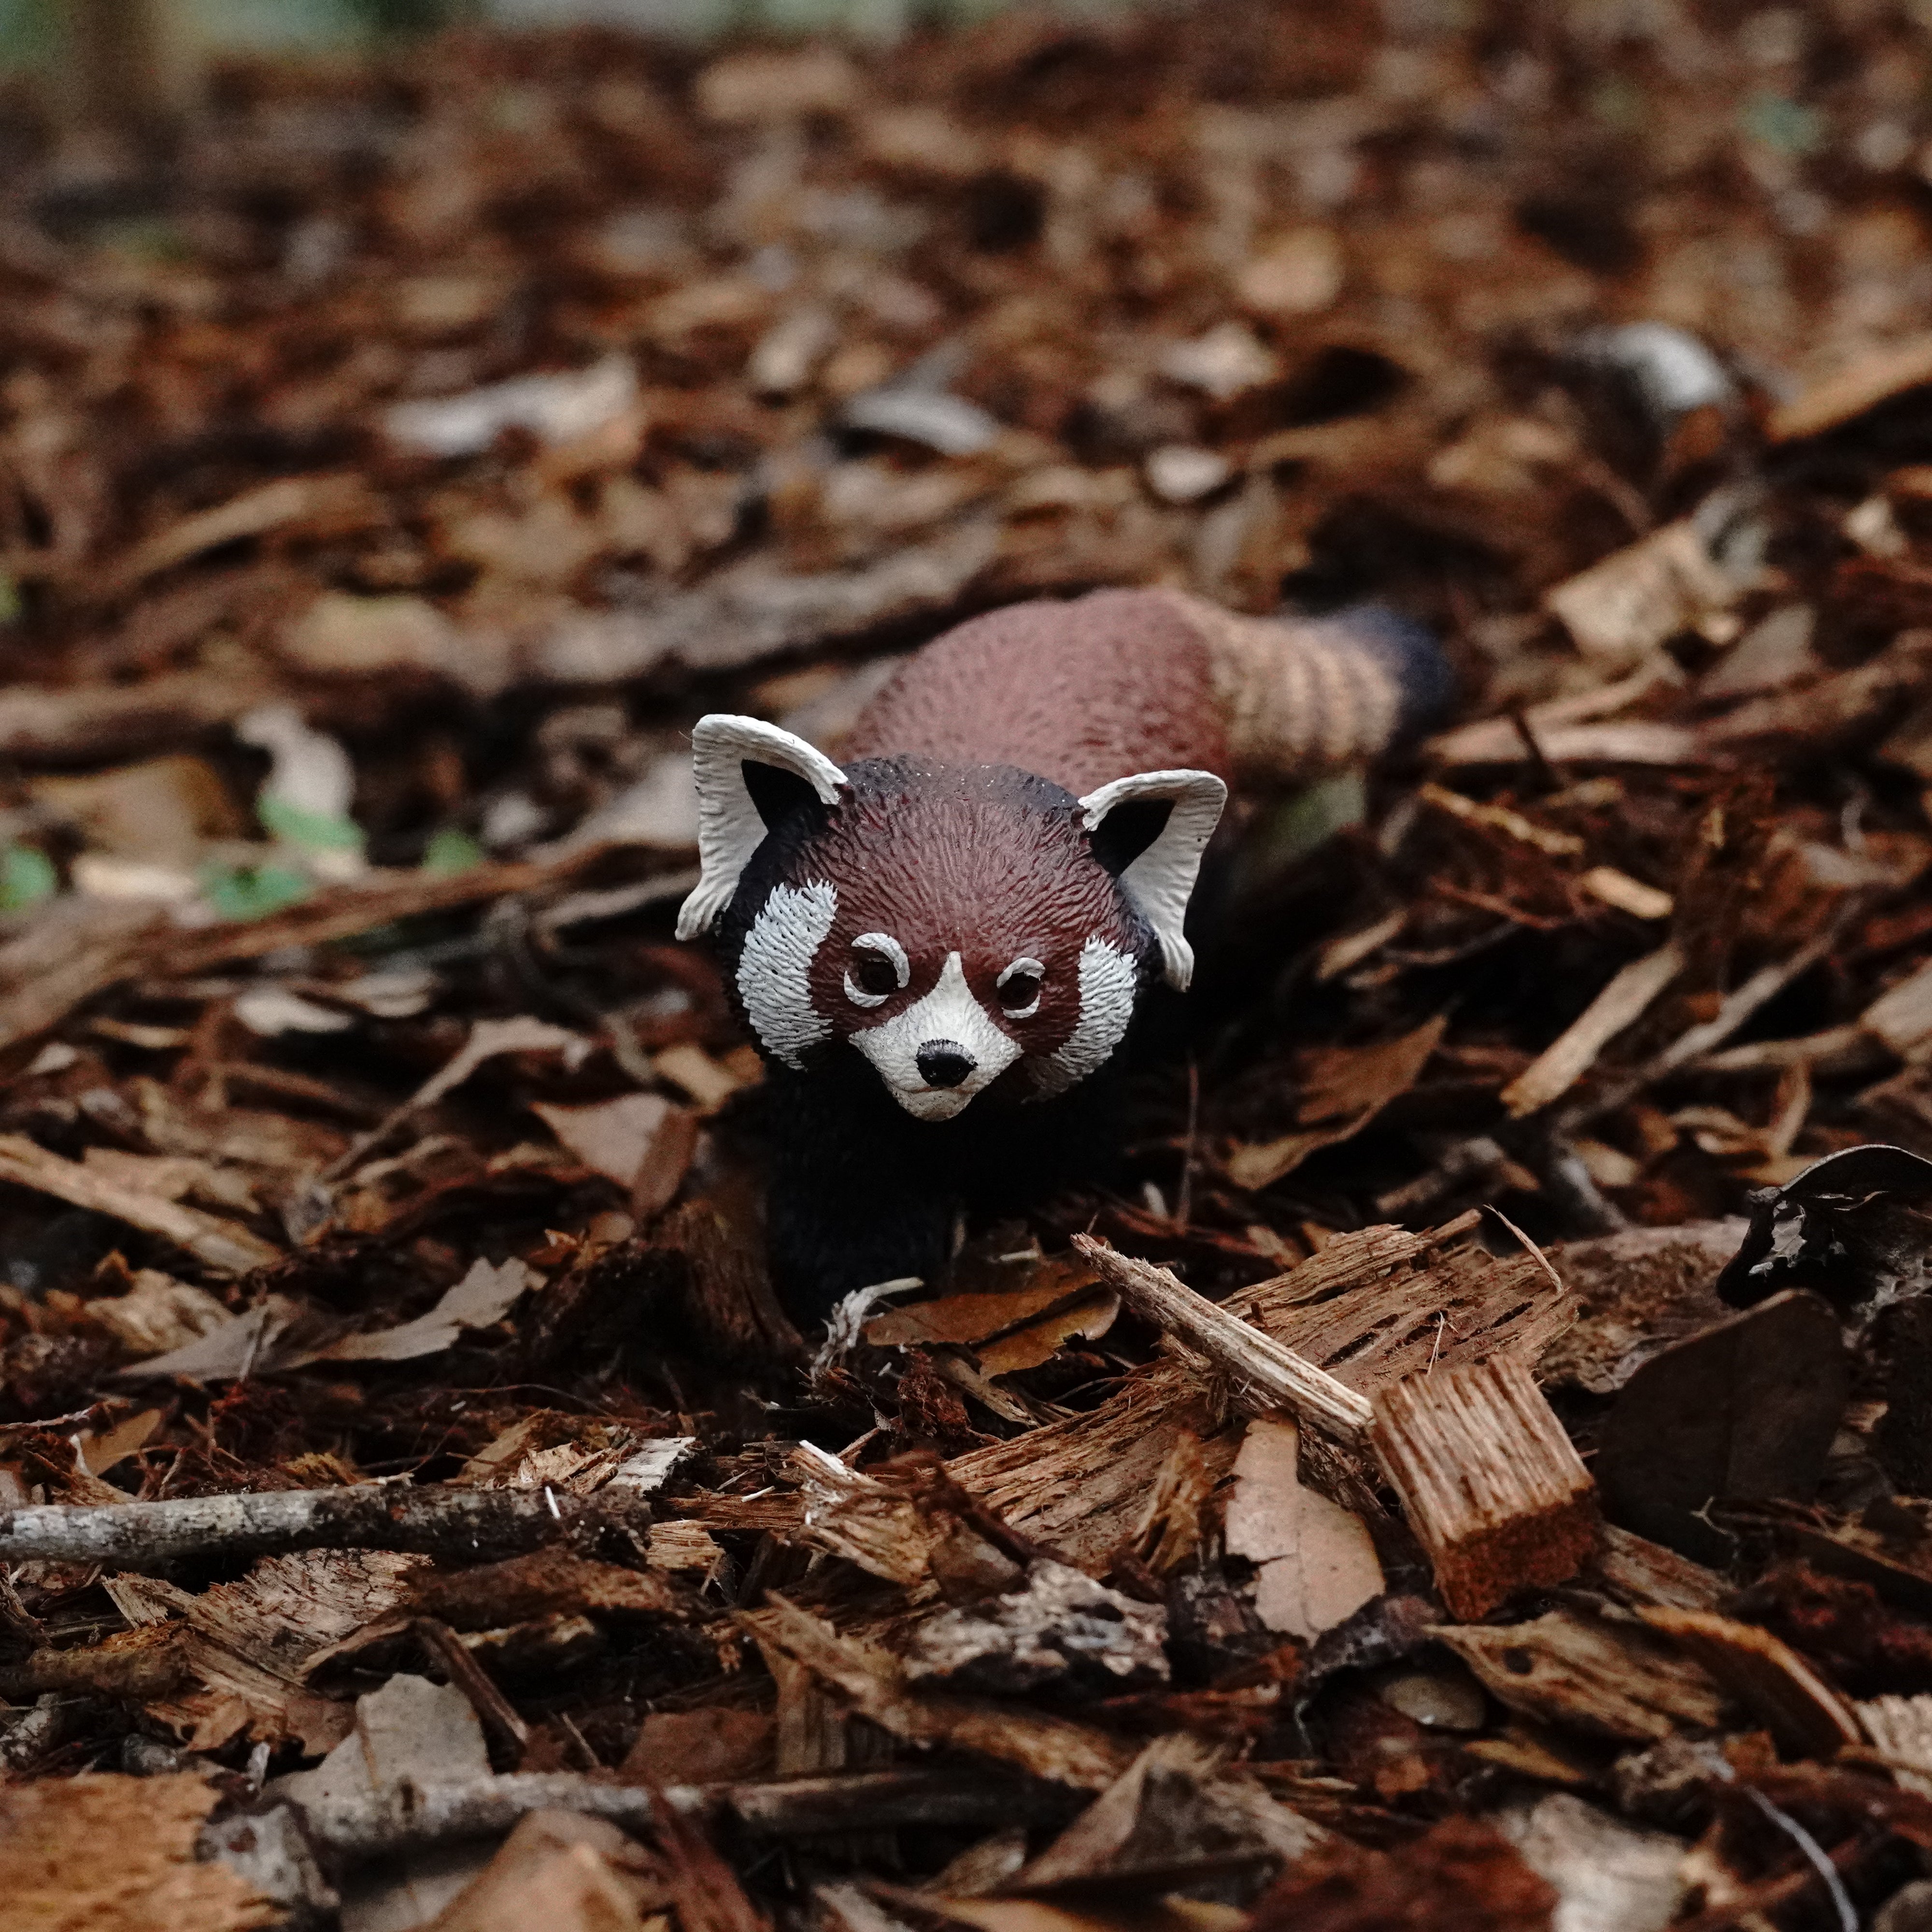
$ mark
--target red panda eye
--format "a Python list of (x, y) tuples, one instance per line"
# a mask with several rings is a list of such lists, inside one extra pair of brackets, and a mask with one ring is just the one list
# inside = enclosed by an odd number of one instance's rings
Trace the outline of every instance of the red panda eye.
[(1038, 1005), (1041, 992), (1044, 969), (1032, 961), (1016, 962), (1000, 976), (997, 986), (1002, 1006), (1011, 1017), (1027, 1017)]
[(898, 976), (892, 963), (878, 956), (862, 955), (855, 959), (851, 971), (852, 979), (862, 992), (877, 996), (888, 996), (899, 989)]

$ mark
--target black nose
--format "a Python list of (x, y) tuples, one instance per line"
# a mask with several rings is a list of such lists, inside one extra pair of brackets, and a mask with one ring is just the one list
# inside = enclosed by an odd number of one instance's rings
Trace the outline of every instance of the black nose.
[(922, 1077), (932, 1087), (949, 1088), (960, 1085), (974, 1070), (976, 1063), (973, 1056), (956, 1042), (942, 1039), (926, 1042), (917, 1051), (915, 1063)]

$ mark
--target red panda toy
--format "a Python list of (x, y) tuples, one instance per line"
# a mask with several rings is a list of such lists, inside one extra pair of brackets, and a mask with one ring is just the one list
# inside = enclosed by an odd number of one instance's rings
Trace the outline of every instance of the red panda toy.
[(1380, 752), (1439, 698), (1444, 674), (1432, 640), (1390, 614), (1366, 609), (1322, 620), (1246, 618), (1177, 591), (1144, 589), (1015, 605), (966, 622), (916, 652), (860, 718), (843, 766), (789, 732), (747, 716), (708, 715), (693, 733), (702, 872), (679, 917), (680, 938), (715, 938), (736, 1000), (766, 1061), (772, 1148), (767, 1228), (776, 1281), (794, 1316), (811, 1322), (851, 1288), (943, 1268), (958, 1214), (1010, 1212), (1081, 1168), (1083, 1150), (1106, 1144), (1111, 1083), (1141, 992), (1156, 977), (1184, 989), (1193, 968), (1184, 918), (1230, 784), (1276, 791)]

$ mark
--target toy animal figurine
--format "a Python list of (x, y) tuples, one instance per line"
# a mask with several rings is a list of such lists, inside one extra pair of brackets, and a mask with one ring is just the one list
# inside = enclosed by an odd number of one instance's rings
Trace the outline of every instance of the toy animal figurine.
[(1194, 965), (1184, 916), (1230, 784), (1276, 790), (1382, 750), (1439, 694), (1443, 672), (1432, 640), (1388, 614), (1366, 610), (1322, 620), (1245, 618), (1176, 591), (1102, 590), (1071, 602), (1030, 602), (968, 620), (916, 652), (860, 717), (843, 766), (790, 733), (747, 716), (708, 715), (693, 732), (702, 872), (679, 917), (679, 937), (714, 936), (737, 1003), (766, 1061), (772, 1154), (767, 1231), (776, 1284), (794, 1316), (812, 1321), (851, 1288), (943, 1268), (961, 1214), (1010, 1213), (1079, 1171), (1107, 1142), (1109, 1083), (1143, 990), (1156, 978), (1185, 988)]

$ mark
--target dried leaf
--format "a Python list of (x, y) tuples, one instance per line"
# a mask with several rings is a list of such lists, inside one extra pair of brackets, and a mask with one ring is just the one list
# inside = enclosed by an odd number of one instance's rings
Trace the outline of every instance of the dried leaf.
[(1372, 1541), (1360, 1520), (1299, 1480), (1299, 1431), (1291, 1421), (1250, 1421), (1234, 1466), (1234, 1490), (1228, 1508), (1226, 1534), (1228, 1550), (1258, 1564), (1256, 1610), (1268, 1628), (1309, 1640), (1344, 1620), (1385, 1587)]

